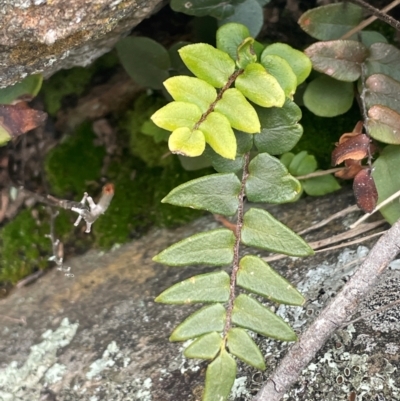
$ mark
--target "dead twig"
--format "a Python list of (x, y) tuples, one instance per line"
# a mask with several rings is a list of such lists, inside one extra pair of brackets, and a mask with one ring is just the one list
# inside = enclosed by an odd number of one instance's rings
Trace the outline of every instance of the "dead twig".
[(338, 294), (311, 325), (301, 336), (298, 342), (292, 346), (277, 368), (253, 399), (253, 401), (279, 401), (298, 378), (301, 372), (311, 361), (319, 350), (333, 333), (338, 328), (355, 313), (360, 303), (375, 285), (379, 277), (400, 251), (400, 221), (398, 221), (381, 237), (371, 250), (366, 259)]

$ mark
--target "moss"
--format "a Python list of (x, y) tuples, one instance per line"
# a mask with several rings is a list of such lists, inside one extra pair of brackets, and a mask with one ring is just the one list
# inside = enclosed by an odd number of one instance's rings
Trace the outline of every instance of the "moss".
[(107, 70), (113, 68), (118, 62), (116, 52), (112, 51), (103, 56), (90, 66), (86, 68), (82, 67), (77, 67), (67, 70), (61, 70), (45, 81), (43, 83), (40, 94), (44, 101), (46, 107), (46, 111), (51, 115), (55, 115), (60, 108), (61, 108), (63, 99), (67, 96), (73, 96), (77, 99), (79, 95), (81, 95), (89, 85), (96, 74), (103, 73)]
[(45, 169), (47, 176), (49, 182), (55, 195), (62, 196), (66, 196), (72, 193), (82, 196), (84, 192), (88, 190), (88, 184), (99, 180), (105, 152), (104, 147), (94, 145), (95, 136), (91, 128), (91, 123), (84, 123), (78, 128), (76, 133), (70, 137), (56, 148), (49, 152), (45, 160)]
[(129, 148), (131, 153), (135, 156), (143, 160), (149, 167), (162, 166), (168, 166), (170, 159), (164, 157), (169, 151), (167, 143), (163, 141), (158, 143), (156, 143), (153, 137), (146, 135), (142, 132), (143, 123), (148, 121), (153, 113), (167, 103), (165, 99), (158, 96), (143, 94), (135, 101), (133, 110), (127, 112), (120, 125), (121, 129), (126, 130), (129, 135)]
[(49, 233), (49, 224), (45, 223), (38, 224), (38, 221), (42, 221), (41, 217), (36, 221), (32, 214), (31, 210), (23, 210), (15, 219), (0, 230), (0, 240), (2, 257), (0, 261), (0, 281), (10, 282), (14, 284), (24, 277), (30, 274), (37, 268), (44, 269), (48, 264), (47, 260), (51, 255), (51, 242), (45, 235)]

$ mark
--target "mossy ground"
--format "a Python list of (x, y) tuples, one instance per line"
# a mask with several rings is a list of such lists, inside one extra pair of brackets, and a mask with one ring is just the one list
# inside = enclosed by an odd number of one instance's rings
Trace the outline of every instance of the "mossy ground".
[[(147, 121), (154, 110), (165, 102), (158, 97), (142, 95), (124, 115), (112, 117), (111, 122), (116, 128), (119, 151), (108, 156), (110, 159), (105, 172), (103, 167), (107, 151), (104, 146), (98, 144), (98, 139), (93, 132), (91, 122), (86, 122), (78, 127), (47, 155), (44, 163), (45, 177), (50, 186), (50, 193), (58, 198), (80, 201), (84, 192), (88, 192), (95, 200), (99, 197), (103, 183), (112, 182), (115, 187), (115, 195), (107, 212), (96, 221), (90, 234), (84, 233), (83, 223), (77, 228), (73, 224), (78, 215), (70, 210), (61, 210), (56, 220), (56, 237), (64, 242), (65, 258), (94, 247), (108, 249), (117, 243), (123, 243), (142, 234), (152, 225), (168, 227), (187, 222), (201, 215), (202, 212), (160, 203), (161, 199), (171, 190), (178, 185), (189, 180), (211, 172), (206, 169), (190, 172), (184, 170), (176, 156), (169, 154), (166, 141), (155, 142), (154, 138), (141, 132), (142, 124)], [(8, 282), (14, 284), (37, 269), (42, 269), (55, 265), (47, 259), (52, 255), (51, 242), (46, 236), (49, 232), (50, 212), (43, 206), (38, 205), (31, 210), (24, 210), (12, 221), (0, 230), (0, 251), (3, 256), (0, 265), (0, 282)]]

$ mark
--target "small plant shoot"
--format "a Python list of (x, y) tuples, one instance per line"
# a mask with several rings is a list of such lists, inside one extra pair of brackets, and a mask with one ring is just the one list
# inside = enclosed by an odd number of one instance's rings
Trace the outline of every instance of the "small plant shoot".
[[(174, 100), (155, 112), (150, 119), (159, 127), (171, 132), (168, 143), (172, 153), (192, 157), (205, 155), (218, 172), (185, 183), (172, 190), (162, 201), (178, 206), (205, 210), (224, 216), (235, 216), (234, 230), (223, 228), (196, 234), (170, 246), (154, 257), (154, 261), (171, 266), (183, 266), (196, 264), (210, 266), (224, 266), (224, 270), (198, 275), (170, 287), (156, 298), (157, 302), (169, 304), (206, 304), (176, 327), (170, 337), (171, 341), (195, 340), (183, 351), (186, 357), (211, 361), (207, 368), (203, 401), (222, 401), (228, 398), (236, 376), (238, 359), (261, 370), (265, 369), (264, 357), (248, 331), (283, 341), (296, 341), (297, 337), (292, 328), (261, 301), (298, 306), (304, 304), (304, 297), (291, 284), (258, 256), (241, 256), (241, 249), (245, 246), (295, 256), (309, 256), (314, 252), (304, 240), (264, 210), (254, 207), (245, 212), (244, 201), (280, 204), (295, 200), (302, 191), (302, 185), (291, 173), (301, 174), (314, 171), (317, 167), (315, 159), (307, 154), (294, 157), (288, 169), (278, 156), (290, 151), (302, 135), (301, 112), (292, 99), (297, 86), (305, 80), (311, 71), (311, 62), (307, 56), (285, 44), (277, 43), (264, 48), (251, 37), (246, 27), (236, 23), (228, 23), (217, 30), (217, 48), (203, 43), (191, 44), (180, 48), (179, 53), (183, 62), (194, 76), (179, 75), (167, 79), (163, 85)], [(238, 287), (249, 292), (238, 294)]]

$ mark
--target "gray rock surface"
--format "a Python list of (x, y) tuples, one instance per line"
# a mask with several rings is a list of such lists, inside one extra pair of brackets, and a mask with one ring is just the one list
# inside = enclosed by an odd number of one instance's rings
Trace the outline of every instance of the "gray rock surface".
[(145, 18), (152, 14), (160, 4), (162, 0), (27, 0), (0, 0), (0, 88), (14, 84), (30, 74), (41, 73), (46, 77), (61, 69), (88, 65), (104, 53), (112, 49), (120, 38), (128, 34), (130, 30)]
[[(7, 298), (0, 301), (0, 401), (99, 401), (103, 400), (124, 401), (200, 401), (204, 376), (205, 364), (182, 357), (182, 345), (168, 343), (168, 337), (173, 328), (198, 306), (185, 307), (160, 305), (153, 302), (154, 297), (175, 282), (212, 269), (197, 267), (175, 268), (158, 265), (151, 260), (154, 255), (172, 243), (202, 230), (220, 227), (210, 216), (174, 230), (154, 229), (142, 238), (104, 254), (94, 250), (67, 262), (75, 276), (70, 279), (54, 269), (29, 287), (16, 290)], [(302, 375), (298, 383), (286, 396), (286, 400), (399, 400), (400, 396), (398, 323), (400, 310), (395, 308), (388, 313), (378, 314), (337, 331)], [(307, 298), (305, 307), (277, 307), (277, 313), (288, 319), (297, 332), (302, 332), (354, 271), (373, 243), (369, 242), (323, 253), (305, 259), (287, 258), (270, 264), (297, 285)], [(296, 203), (268, 208), (272, 213), (297, 231), (307, 227), (354, 202), (350, 192), (342, 192), (340, 196), (335, 195), (314, 199), (308, 198)], [(286, 351), (288, 344), (255, 336), (265, 356), (268, 367), (264, 373), (240, 364), (232, 400), (249, 400)], [(400, 279), (399, 262), (394, 262), (370, 299), (366, 299), (360, 312), (365, 313), (394, 299)], [(308, 240), (327, 238), (344, 230), (357, 216), (353, 214), (307, 236)], [(264, 254), (252, 249), (243, 249), (247, 253)]]

